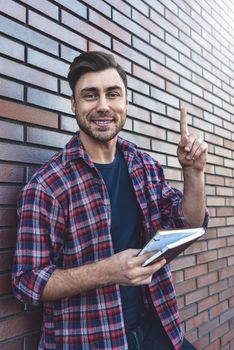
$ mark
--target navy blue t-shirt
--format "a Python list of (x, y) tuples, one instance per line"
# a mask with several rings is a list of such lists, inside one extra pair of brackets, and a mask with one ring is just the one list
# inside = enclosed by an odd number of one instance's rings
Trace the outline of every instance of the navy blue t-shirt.
[[(140, 249), (141, 215), (140, 208), (136, 198), (131, 179), (128, 173), (127, 165), (122, 154), (118, 150), (113, 162), (108, 164), (99, 164), (95, 163), (95, 165), (100, 172), (105, 182), (110, 199), (111, 207), (111, 232), (113, 245), (115, 253), (131, 248)], [(138, 320), (142, 311), (142, 301), (140, 287), (124, 286), (120, 286), (121, 298), (125, 325), (131, 324)]]

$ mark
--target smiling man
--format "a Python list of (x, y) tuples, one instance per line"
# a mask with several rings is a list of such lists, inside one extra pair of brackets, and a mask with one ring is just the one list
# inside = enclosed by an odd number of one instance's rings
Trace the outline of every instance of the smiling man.
[(76, 116), (79, 130), (65, 147), (46, 164), (37, 171), (21, 193), (18, 204), (18, 233), (12, 279), (14, 292), (17, 298), (25, 303), (36, 305), (43, 303), (43, 321), (39, 349), (78, 350), (112, 349), (117, 350), (161, 350), (189, 350), (195, 348), (183, 337), (169, 265), (163, 260), (146, 267), (141, 266), (152, 253), (138, 256), (139, 250), (157, 229), (207, 225), (204, 195), (204, 170), (207, 154), (207, 143), (188, 132), (186, 109), (181, 109), (181, 138), (177, 151), (184, 177), (184, 193), (172, 188), (164, 178), (163, 170), (159, 163), (135, 145), (117, 136), (126, 121), (128, 103), (126, 74), (111, 55), (101, 52), (86, 52), (75, 58), (70, 68), (68, 79), (72, 90), (71, 107)]

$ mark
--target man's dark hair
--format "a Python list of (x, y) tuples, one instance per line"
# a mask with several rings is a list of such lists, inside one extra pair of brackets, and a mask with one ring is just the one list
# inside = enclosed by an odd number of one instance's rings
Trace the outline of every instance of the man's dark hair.
[(110, 68), (116, 69), (122, 79), (126, 89), (127, 89), (127, 78), (126, 73), (123, 69), (115, 60), (113, 55), (104, 52), (98, 51), (91, 51), (82, 53), (74, 59), (70, 66), (70, 69), (68, 75), (68, 81), (74, 97), (75, 93), (75, 86), (77, 82), (84, 73), (91, 72), (96, 72), (104, 70)]

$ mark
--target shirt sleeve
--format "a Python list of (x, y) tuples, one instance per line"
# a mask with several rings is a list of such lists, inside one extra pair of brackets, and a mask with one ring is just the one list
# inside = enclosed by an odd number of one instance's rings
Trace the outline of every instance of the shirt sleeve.
[[(173, 228), (186, 227), (190, 227), (189, 223), (185, 219), (183, 211), (182, 204), (183, 193), (179, 190), (170, 186), (170, 184), (166, 181), (164, 176), (163, 169), (159, 165), (160, 180), (161, 192), (161, 226), (166, 229), (173, 227)], [(208, 210), (206, 208), (205, 213), (204, 221), (202, 226), (205, 228), (207, 227), (209, 218)]]
[(63, 243), (64, 221), (64, 217), (62, 209), (57, 200), (47, 193), (40, 184), (28, 185), (21, 193), (18, 202), (18, 228), (15, 255), (13, 264), (12, 281), (13, 291), (16, 297), (21, 301), (28, 304), (36, 305), (40, 304), (40, 299), (44, 288), (48, 280), (55, 269), (59, 260), (61, 254)]

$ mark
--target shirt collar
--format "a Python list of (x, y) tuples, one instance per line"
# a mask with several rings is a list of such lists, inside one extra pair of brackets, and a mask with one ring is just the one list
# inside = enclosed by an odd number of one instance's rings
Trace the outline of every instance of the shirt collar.
[[(92, 165), (94, 165), (93, 164), (90, 159), (81, 142), (79, 134), (79, 131), (78, 131), (65, 146), (63, 152), (63, 156), (62, 161), (65, 166), (69, 163), (78, 159), (81, 158)], [(133, 158), (136, 153), (137, 149), (137, 146), (131, 142), (128, 141), (118, 136), (117, 140), (117, 144), (119, 148), (124, 154), (126, 158)]]

